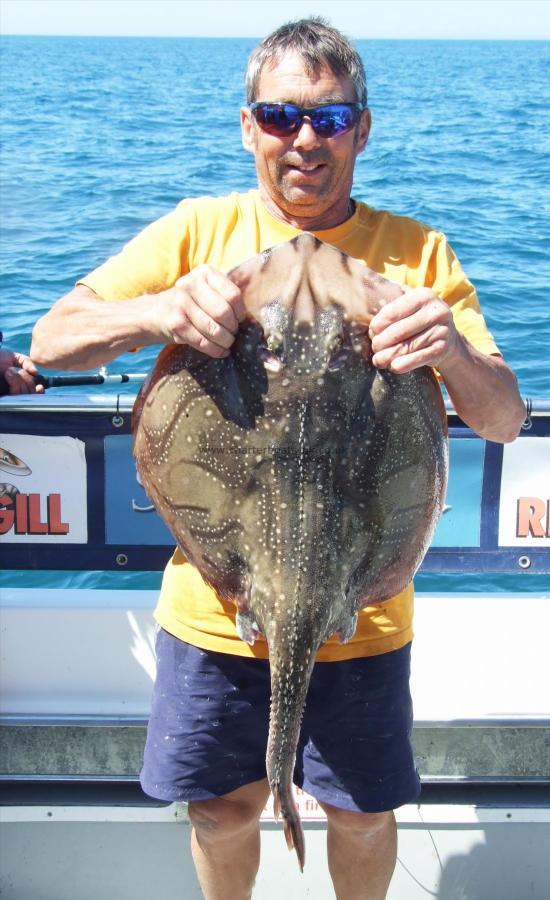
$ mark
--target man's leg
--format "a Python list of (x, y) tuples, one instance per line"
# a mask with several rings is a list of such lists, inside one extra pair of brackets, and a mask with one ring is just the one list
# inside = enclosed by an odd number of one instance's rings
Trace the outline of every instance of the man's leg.
[(409, 688), (410, 644), (399, 649), (371, 657), (357, 658), (336, 663), (317, 663), (313, 671), (302, 731), (308, 739), (296, 772), (297, 783), (318, 800), (328, 818), (328, 855), (329, 867), (338, 900), (384, 900), (396, 862), (396, 824), (392, 810), (412, 801), (418, 796), (420, 785), (415, 766), (410, 737), (412, 726), (412, 705)]
[(260, 855), (260, 841), (259, 818), (269, 795), (267, 778), (244, 786), (222, 797), (198, 802), (190, 802), (188, 809), (193, 828), (191, 843), (192, 853), (199, 881), (205, 900), (250, 900), (255, 877), (258, 870)]
[(390, 881), (395, 867), (397, 842), (395, 818), (393, 812), (371, 813), (363, 813), (345, 810), (321, 803), (328, 820), (327, 844), (329, 869), (333, 882), (337, 900), (385, 900)]

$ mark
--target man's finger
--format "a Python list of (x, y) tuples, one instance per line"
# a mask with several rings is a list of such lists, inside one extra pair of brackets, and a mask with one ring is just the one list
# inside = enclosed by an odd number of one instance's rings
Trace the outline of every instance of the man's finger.
[(448, 308), (430, 288), (408, 288), (404, 294), (388, 303), (379, 310), (370, 322), (369, 333), (372, 338), (393, 324), (406, 319), (426, 309), (428, 318), (434, 316), (443, 316)]
[(422, 366), (433, 366), (437, 364), (434, 358), (434, 354), (433, 347), (427, 347), (405, 355), (399, 356), (393, 359), (391, 363), (388, 367), (390, 371), (396, 374), (405, 374), (414, 370)]
[(17, 353), (14, 353), (15, 365), (28, 372), (33, 375), (38, 375), (38, 371), (31, 358), (25, 355)]
[(370, 322), (369, 333), (373, 337), (392, 325), (418, 312), (422, 308), (425, 303), (425, 299), (424, 295), (420, 296), (418, 291), (410, 291), (409, 292), (391, 301), (385, 305), (378, 311)]
[[(388, 348), (383, 349), (373, 354), (372, 361), (374, 367), (388, 369), (395, 372), (410, 371), (418, 365), (429, 365), (434, 366), (438, 364), (448, 348), (446, 337), (433, 329), (429, 329), (411, 340), (398, 343)], [(412, 365), (409, 366), (408, 362), (402, 362), (403, 360), (412, 361)]]
[(207, 312), (198, 303), (191, 300), (186, 306), (185, 310), (189, 322), (202, 338), (208, 342), (216, 345), (223, 349), (229, 349), (234, 340), (238, 324), (235, 318), (233, 317), (235, 331), (229, 330), (221, 324)]
[(427, 316), (423, 308), (412, 314), (389, 325), (377, 334), (374, 334), (371, 339), (372, 350), (374, 354), (384, 349), (414, 338), (423, 336), (426, 331), (427, 321)]
[(240, 288), (225, 274), (209, 266), (204, 266), (207, 282), (230, 302), (233, 303), (237, 300), (241, 293)]
[[(235, 319), (235, 330), (237, 330), (239, 323), (244, 317), (245, 311), (240, 288), (224, 274), (214, 269), (206, 268), (206, 281), (211, 288), (224, 299)], [(229, 330), (233, 330), (230, 323), (220, 319), (218, 320)]]
[[(196, 306), (228, 332), (235, 334), (244, 315), (244, 309), (240, 289), (224, 275), (206, 266), (200, 266), (176, 282), (175, 289), (176, 306), (180, 305), (186, 318), (193, 318), (195, 326), (201, 330), (204, 319), (193, 315), (193, 310)], [(205, 337), (210, 334), (205, 332)]]
[(25, 372), (26, 378), (24, 376), (21, 369), (16, 369), (10, 366), (3, 374), (9, 389), (9, 395), (16, 395), (33, 393), (35, 389), (34, 382), (29, 374)]
[(214, 358), (221, 358), (225, 357), (229, 354), (229, 350), (211, 341), (198, 331), (190, 322), (185, 329), (185, 334), (180, 336), (176, 332), (173, 336), (175, 342), (188, 345)]

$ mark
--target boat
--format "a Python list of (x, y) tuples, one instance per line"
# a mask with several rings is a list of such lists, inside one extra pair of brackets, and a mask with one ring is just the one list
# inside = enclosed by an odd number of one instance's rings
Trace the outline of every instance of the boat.
[[(130, 419), (134, 396), (127, 393), (50, 389), (43, 395), (0, 398), (0, 558), (5, 580), (0, 583), (1, 668), (0, 767), (0, 891), (7, 900), (126, 900), (201, 897), (188, 847), (190, 827), (185, 804), (156, 801), (143, 795), (138, 779), (155, 668), (153, 611), (160, 574), (174, 543), (137, 481), (131, 453)], [(416, 597), (412, 687), (415, 709), (413, 740), (422, 784), (420, 801), (397, 810), (399, 840), (398, 861), (388, 900), (548, 900), (550, 880), (550, 659), (550, 593), (524, 587), (533, 576), (550, 574), (550, 400), (527, 402), (527, 417), (518, 440), (505, 446), (484, 441), (471, 432), (448, 404), (451, 473), (445, 511), (421, 572), (435, 574), (448, 590), (419, 591)], [(317, 801), (298, 790), (297, 801), (306, 833), (307, 859), (301, 875), (268, 804), (261, 818), (262, 860), (253, 897), (262, 900), (280, 897), (283, 883), (286, 900), (333, 897), (326, 861), (326, 822)], [(498, 588), (506, 574), (516, 574), (517, 589), (507, 593)], [(480, 576), (483, 587), (473, 589), (474, 576)]]

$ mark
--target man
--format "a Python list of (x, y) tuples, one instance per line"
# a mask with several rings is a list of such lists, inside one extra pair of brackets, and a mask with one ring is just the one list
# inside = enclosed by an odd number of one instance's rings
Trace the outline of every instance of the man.
[[(250, 256), (307, 229), (409, 289), (375, 316), (370, 329), (374, 364), (401, 374), (423, 364), (438, 368), (459, 415), (484, 438), (506, 442), (515, 438), (526, 414), (513, 377), (485, 326), (475, 294), (443, 235), (409, 219), (374, 210), (350, 197), (355, 160), (367, 144), (371, 122), (362, 63), (355, 50), (339, 33), (316, 18), (286, 25), (265, 39), (252, 53), (247, 74), (247, 106), (241, 110), (243, 146), (255, 156), (259, 188), (249, 194), (184, 201), (174, 212), (150, 226), (121, 252), (82, 281), (35, 326), (33, 356), (41, 365), (80, 369), (99, 365), (132, 348), (164, 342), (186, 343), (214, 357), (227, 356), (244, 313), (239, 290), (223, 273)], [(259, 817), (268, 795), (264, 764), (269, 688), (265, 641), (250, 647), (236, 637), (232, 605), (219, 600), (177, 550), (166, 570), (156, 617), (162, 627), (157, 644), (158, 672), (142, 776), (143, 788), (159, 798), (188, 800), (193, 827), (192, 852), (206, 900), (243, 900), (250, 896), (259, 861)], [(418, 781), (410, 746), (411, 711), (408, 689), (412, 588), (382, 605), (362, 611), (354, 639), (341, 647), (333, 638), (320, 648), (308, 699), (295, 780), (318, 798), (327, 815), (329, 866), (337, 897), (347, 900), (380, 900), (385, 897), (396, 859), (396, 828), (392, 810), (418, 796)]]

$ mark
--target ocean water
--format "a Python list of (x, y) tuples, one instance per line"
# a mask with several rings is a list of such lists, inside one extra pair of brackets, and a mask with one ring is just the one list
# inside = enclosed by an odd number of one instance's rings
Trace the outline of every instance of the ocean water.
[[(0, 39), (1, 141), (0, 155), (2, 288), (0, 298), (0, 326), (9, 345), (27, 352), (33, 323), (74, 281), (104, 260), (146, 224), (170, 210), (181, 198), (248, 189), (256, 184), (253, 161), (240, 144), (239, 108), (244, 101), (243, 73), (254, 39), (4, 37)], [(358, 160), (353, 195), (375, 206), (415, 217), (445, 231), (479, 294), (487, 320), (504, 355), (516, 372), (524, 397), (550, 397), (548, 284), (550, 274), (548, 262), (550, 209), (549, 42), (433, 41), (358, 41), (366, 68), (374, 128), (366, 151)], [(110, 366), (111, 371), (146, 371), (155, 359), (154, 347), (140, 354), (122, 357)], [(115, 576), (76, 575), (81, 583), (97, 585)], [(423, 576), (426, 589), (436, 589), (444, 582)], [(516, 580), (500, 579), (501, 587), (514, 586)], [(136, 577), (126, 573), (124, 585), (133, 585)], [(522, 579), (522, 586), (540, 581), (533, 577)], [(158, 583), (158, 575), (150, 575), (146, 585)], [(64, 572), (57, 584), (73, 577)]]

